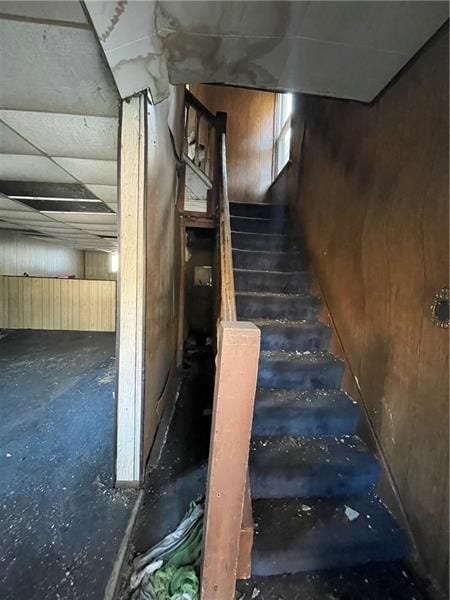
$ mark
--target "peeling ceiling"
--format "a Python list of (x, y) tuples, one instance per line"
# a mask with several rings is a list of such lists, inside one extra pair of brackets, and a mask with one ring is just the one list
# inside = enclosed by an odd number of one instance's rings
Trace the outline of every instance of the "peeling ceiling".
[(156, 102), (168, 96), (168, 84), (197, 83), (222, 83), (273, 90), (302, 92), (370, 102), (386, 85), (448, 18), (448, 3), (431, 1), (242, 1), (109, 1), (87, 0), (86, 4), (122, 98), (149, 87)]
[(50, 242), (56, 242), (82, 249), (113, 250), (117, 247), (117, 146), (119, 96), (109, 68), (104, 59), (101, 48), (79, 2), (35, 1), (12, 2), (0, 1), (0, 32), (2, 52), (0, 58), (0, 229), (14, 229)]

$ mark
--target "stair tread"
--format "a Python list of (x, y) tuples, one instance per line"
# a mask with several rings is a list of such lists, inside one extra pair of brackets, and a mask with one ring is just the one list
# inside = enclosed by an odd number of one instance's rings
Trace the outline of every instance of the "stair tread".
[(295, 298), (295, 297), (309, 299), (313, 299), (319, 301), (319, 299), (311, 294), (303, 293), (266, 292), (257, 291), (237, 291), (235, 295), (238, 296), (248, 296), (263, 297), (274, 298), (278, 297)]
[(302, 390), (258, 388), (256, 392), (255, 401), (255, 411), (260, 407), (266, 407), (282, 405), (304, 406), (312, 408), (320, 406), (326, 406), (343, 401), (347, 402), (357, 407), (358, 403), (342, 390), (336, 389), (324, 389)]
[[(240, 231), (231, 229), (231, 235), (236, 234), (240, 236), (264, 236), (268, 238), (279, 237), (285, 239), (291, 238), (288, 233), (284, 233), (274, 232), (275, 233), (267, 232), (252, 232)], [(272, 219), (260, 219), (265, 221), (269, 221)], [(234, 218), (242, 218), (237, 216)]]
[(309, 272), (306, 270), (284, 271), (270, 270), (257, 269), (253, 269), (238, 267), (233, 267), (233, 272), (234, 272), (257, 273), (275, 275), (280, 275), (285, 276), (301, 274), (308, 275), (309, 277)]
[(296, 255), (301, 255), (302, 253), (299, 249), (279, 250), (259, 250), (238, 248), (232, 247), (233, 252), (245, 253), (249, 255), (254, 255), (255, 257), (267, 254), (274, 255), (285, 255), (289, 256)]
[(361, 410), (357, 402), (342, 390), (334, 389), (321, 389), (299, 390), (258, 388), (256, 392), (253, 425), (253, 436), (293, 436), (311, 438), (350, 435), (355, 433)]
[(260, 359), (266, 362), (276, 362), (280, 361), (285, 362), (290, 362), (294, 364), (298, 363), (315, 365), (319, 365), (325, 363), (339, 363), (343, 362), (334, 355), (334, 354), (327, 351), (319, 351), (315, 352), (305, 351), (294, 351), (272, 350), (265, 350), (260, 353)]
[(263, 327), (266, 326), (270, 326), (293, 327), (293, 328), (300, 327), (309, 327), (307, 328), (317, 327), (325, 329), (329, 329), (328, 325), (318, 320), (299, 320), (277, 319), (261, 319), (250, 319), (255, 325)]
[[(343, 498), (317, 498), (304, 501), (299, 498), (261, 499), (253, 501), (253, 507), (257, 528), (253, 553), (253, 574), (258, 575), (268, 575), (363, 564), (372, 561), (385, 561), (403, 558), (407, 551), (407, 541), (406, 536), (382, 502), (374, 495)], [(360, 513), (356, 519), (350, 521), (344, 513), (347, 506)]]
[(357, 463), (359, 469), (375, 466), (378, 472), (379, 463), (367, 446), (357, 435), (346, 435), (338, 437), (305, 438), (290, 436), (256, 436), (251, 439), (251, 459), (252, 467), (261, 473), (278, 475), (282, 471), (287, 471), (292, 474), (299, 473), (305, 465), (319, 466), (323, 464), (337, 470), (343, 470), (354, 469)]

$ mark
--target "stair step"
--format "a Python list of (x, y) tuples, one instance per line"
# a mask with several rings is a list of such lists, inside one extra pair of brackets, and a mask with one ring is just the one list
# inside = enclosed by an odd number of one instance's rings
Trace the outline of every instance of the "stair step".
[(308, 351), (314, 352), (318, 351), (327, 350), (331, 334), (331, 329), (326, 325), (318, 321), (287, 321), (267, 320), (255, 320), (254, 323), (261, 329), (261, 350)]
[(425, 586), (414, 574), (407, 560), (397, 560), (384, 562), (372, 562), (361, 565), (318, 571), (311, 573), (305, 572), (272, 577), (261, 576), (239, 581), (237, 587), (239, 592), (237, 597), (241, 599), (241, 594), (246, 593), (245, 598), (250, 598), (253, 589), (257, 588), (260, 592), (257, 597), (263, 600), (425, 600), (429, 596), (423, 593)]
[(277, 205), (265, 203), (254, 203), (230, 202), (230, 214), (234, 216), (255, 217), (268, 218), (268, 219), (279, 216), (284, 217), (287, 211), (287, 205)]
[(300, 253), (295, 251), (285, 252), (242, 250), (233, 249), (233, 266), (237, 268), (246, 269), (250, 269), (266, 271), (289, 272), (303, 270), (307, 262), (304, 256)]
[(333, 436), (351, 435), (355, 432), (360, 412), (359, 405), (344, 392), (339, 390), (306, 390), (305, 391), (258, 389), (256, 395), (252, 435), (262, 436), (266, 435), (308, 437)]
[[(254, 501), (253, 506), (254, 515), (257, 525), (252, 561), (252, 575), (261, 576), (339, 568), (377, 562), (403, 559), (408, 551), (408, 543), (406, 535), (399, 527), (386, 507), (374, 496), (368, 497), (352, 497), (340, 500), (334, 499), (314, 499), (314, 502), (303, 502), (299, 499), (263, 499)], [(359, 513), (359, 517), (350, 522), (345, 513), (346, 505)], [(302, 503), (310, 506), (312, 510), (302, 510)]]
[(375, 486), (380, 472), (380, 465), (376, 458), (357, 436), (348, 436), (310, 439), (290, 436), (283, 437), (256, 437), (251, 440), (250, 467), (252, 498), (316, 497), (347, 496), (367, 493)]
[(309, 273), (305, 271), (287, 272), (269, 271), (265, 271), (249, 269), (240, 269), (234, 268), (234, 275), (235, 287), (237, 291), (271, 292), (276, 293), (308, 293), (311, 286), (311, 277)]
[(256, 233), (277, 234), (286, 233), (287, 226), (286, 228), (287, 220), (280, 218), (274, 218), (270, 219), (246, 217), (240, 217), (230, 216), (231, 229), (234, 231)]
[(260, 355), (258, 378), (258, 384), (260, 388), (295, 389), (299, 390), (328, 388), (335, 389), (340, 388), (344, 367), (343, 363), (330, 353), (324, 352), (311, 353), (307, 352), (301, 353), (293, 352), (263, 351)]
[(231, 231), (233, 248), (247, 250), (258, 250), (283, 251), (295, 249), (296, 244), (287, 234), (277, 234), (255, 233), (236, 231)]
[(236, 295), (236, 303), (238, 316), (240, 320), (249, 319), (274, 319), (282, 317), (287, 319), (300, 320), (316, 320), (320, 303), (318, 299), (310, 295), (304, 294), (281, 294), (265, 292), (238, 292)]

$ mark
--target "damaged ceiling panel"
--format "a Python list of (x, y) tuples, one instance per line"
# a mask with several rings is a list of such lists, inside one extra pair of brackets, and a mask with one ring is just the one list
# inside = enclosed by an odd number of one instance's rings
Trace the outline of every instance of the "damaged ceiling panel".
[[(14, 202), (12, 216), (2, 213), (0, 228), (21, 227), (25, 231), (39, 231), (45, 241), (57, 241), (81, 248), (113, 250), (117, 247), (117, 149), (119, 94), (97, 39), (87, 19), (81, 3), (77, 1), (58, 2), (54, 1), (10, 2), (0, 0), (0, 31), (2, 50), (0, 58), (0, 192)], [(102, 225), (104, 213), (110, 215), (107, 229)], [(73, 221), (72, 214), (85, 215), (80, 221)]]
[(169, 84), (204, 82), (231, 84), (273, 90), (302, 92), (370, 102), (389, 82), (448, 18), (448, 4), (444, 2), (424, 1), (310, 2), (304, 1), (178, 2), (153, 0), (123, 2), (87, 0), (86, 4), (122, 98), (149, 87), (155, 102), (168, 96)]

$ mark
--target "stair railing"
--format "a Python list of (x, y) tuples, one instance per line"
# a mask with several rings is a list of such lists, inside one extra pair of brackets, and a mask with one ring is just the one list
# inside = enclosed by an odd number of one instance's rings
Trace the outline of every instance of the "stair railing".
[(215, 201), (214, 211), (217, 216), (217, 248), (218, 254), (216, 274), (219, 280), (216, 284), (219, 291), (219, 317), (217, 323), (216, 346), (216, 370), (206, 496), (204, 541), (201, 588), (201, 600), (232, 600), (235, 596), (236, 579), (251, 577), (251, 554), (254, 532), (248, 471), (249, 449), (260, 348), (260, 331), (253, 323), (239, 322), (237, 318), (233, 268), (232, 244), (228, 190), (226, 150), (226, 113), (217, 113), (215, 125), (215, 164), (213, 194)]
[[(185, 226), (212, 227), (216, 229), (216, 255), (214, 281), (217, 299), (216, 308), (217, 321), (215, 345), (215, 382), (206, 495), (204, 537), (201, 577), (201, 600), (234, 600), (236, 579), (250, 577), (251, 558), (254, 530), (248, 472), (249, 449), (259, 357), (260, 331), (254, 324), (237, 320), (233, 267), (232, 243), (228, 189), (226, 149), (226, 113), (212, 114), (194, 95), (185, 90), (185, 111), (183, 160), (180, 167), (177, 209), (180, 216), (182, 249), (185, 243)], [(186, 210), (184, 201), (186, 174), (186, 165), (211, 183), (207, 198), (207, 213), (202, 213)], [(184, 249), (181, 254), (180, 297), (180, 311), (178, 329), (178, 352), (181, 357), (183, 341)]]

